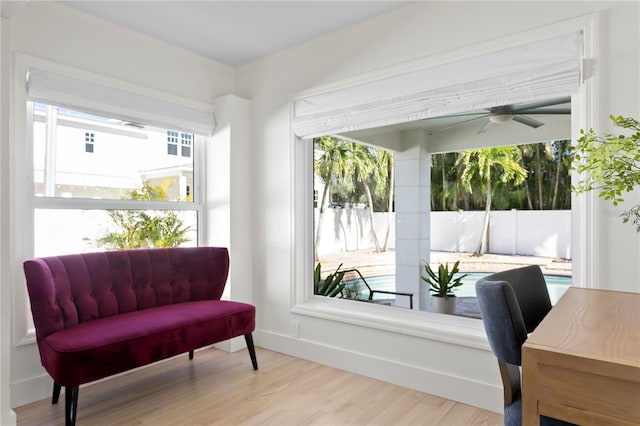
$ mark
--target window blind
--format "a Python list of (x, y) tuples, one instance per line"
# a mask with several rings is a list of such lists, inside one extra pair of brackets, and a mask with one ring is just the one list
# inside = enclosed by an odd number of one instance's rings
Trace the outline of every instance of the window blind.
[(93, 114), (106, 116), (126, 121), (183, 131), (208, 136), (212, 134), (215, 127), (213, 108), (209, 110), (195, 108), (181, 104), (121, 89), (36, 68), (30, 68), (27, 83), (27, 92), (29, 100), (63, 107)]
[(525, 101), (564, 96), (574, 93), (579, 88), (582, 53), (582, 32), (578, 32), (552, 38), (397, 75), (387, 77), (345, 88), (302, 97), (294, 101), (293, 131), (298, 137), (306, 138), (376, 127)]

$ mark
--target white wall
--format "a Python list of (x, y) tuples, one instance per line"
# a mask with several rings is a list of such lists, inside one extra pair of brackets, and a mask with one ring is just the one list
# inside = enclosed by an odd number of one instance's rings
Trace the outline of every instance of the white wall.
[(194, 100), (212, 103), (216, 98), (234, 91), (234, 70), (227, 66), (116, 25), (101, 20), (54, 2), (31, 1), (10, 20), (11, 34), (11, 50), (20, 52), (106, 76), (116, 78), (145, 87), (153, 88)]
[[(319, 231), (321, 235), (318, 250), (319, 255), (341, 252), (374, 249), (375, 247), (371, 233), (369, 209), (351, 208), (346, 208), (329, 208), (325, 210), (322, 227)], [(389, 225), (388, 213), (373, 212), (374, 227), (379, 243), (383, 245)], [(388, 249), (395, 249), (395, 235), (394, 216), (392, 213)], [(314, 210), (314, 224), (318, 223), (319, 208)]]
[[(356, 315), (338, 315), (339, 302), (327, 308), (314, 299), (306, 302), (305, 283), (307, 247), (291, 245), (312, 227), (299, 215), (306, 205), (299, 199), (307, 174), (294, 167), (305, 161), (304, 150), (292, 136), (290, 125), (292, 99), (310, 88), (421, 58), (452, 56), (455, 51), (471, 52), (470, 45), (485, 43), (512, 35), (521, 40), (524, 32), (597, 12), (599, 16), (597, 41), (603, 54), (597, 61), (598, 116), (602, 131), (611, 131), (605, 119), (609, 113), (637, 116), (640, 110), (639, 91), (638, 4), (630, 2), (417, 2), (401, 9), (243, 66), (237, 70), (237, 94), (253, 100), (252, 120), (255, 203), (259, 208), (254, 216), (254, 277), (262, 277), (254, 290), (258, 306), (258, 341), (260, 345), (467, 402), (499, 410), (501, 396), (497, 368), (487, 346), (466, 344), (473, 335), (481, 336), (483, 331), (471, 324), (458, 324), (468, 333), (457, 340), (444, 342), (429, 332), (406, 332), (413, 320), (423, 325), (435, 320), (418, 314), (395, 325), (388, 324), (369, 311), (369, 322)], [(629, 226), (623, 226), (606, 203), (597, 202), (596, 244), (594, 257), (585, 261), (598, 263), (596, 284), (601, 287), (640, 291), (640, 270), (637, 262), (630, 264), (627, 259), (640, 259), (640, 239)], [(290, 334), (292, 320), (299, 322), (300, 335), (297, 339)], [(399, 335), (381, 329), (398, 330)]]
[(0, 240), (0, 424), (8, 426), (16, 423), (15, 413), (11, 409), (10, 381), (11, 369), (11, 307), (12, 283), (10, 279), (9, 254), (9, 239), (5, 236), (9, 235), (8, 197), (9, 175), (7, 165), (9, 161), (9, 71), (9, 31), (8, 20), (3, 17), (0, 20), (0, 235), (4, 236)]
[[(488, 253), (571, 259), (571, 211), (565, 210), (539, 210), (529, 211), (516, 209), (505, 211), (492, 211), (490, 215), (489, 248)], [(478, 245), (481, 235), (485, 212), (475, 211), (443, 212), (431, 212), (431, 249), (437, 251), (466, 252), (474, 252)]]
[[(505, 211), (492, 211), (490, 215), (489, 248), (487, 253), (571, 259), (571, 210), (537, 210), (531, 211), (514, 209)], [(321, 234), (320, 243), (317, 250), (321, 258), (326, 254), (363, 250), (371, 250), (375, 248), (371, 237), (369, 213), (367, 209), (331, 208), (326, 210), (321, 230), (313, 229)], [(432, 251), (465, 252), (474, 252), (480, 239), (485, 211), (438, 211), (430, 213), (430, 247)], [(381, 245), (388, 227), (388, 213), (374, 212), (374, 226)], [(391, 214), (391, 227), (389, 249), (395, 249), (395, 215)], [(318, 209), (314, 209), (314, 224), (318, 223)]]

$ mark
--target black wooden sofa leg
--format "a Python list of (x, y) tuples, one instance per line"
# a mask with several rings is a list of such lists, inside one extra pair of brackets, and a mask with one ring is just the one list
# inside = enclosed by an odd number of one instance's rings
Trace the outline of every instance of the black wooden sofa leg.
[(53, 386), (52, 401), (51, 403), (53, 404), (57, 404), (58, 403), (61, 390), (61, 385), (58, 384), (54, 382)]
[(194, 350), (190, 350), (192, 351), (189, 351), (189, 360), (193, 360), (194, 356)]
[(246, 343), (250, 356), (253, 367), (254, 370), (258, 370), (258, 366), (253, 339), (251, 333), (249, 333), (244, 335)]
[(65, 386), (65, 426), (75, 426), (77, 409), (79, 386)]

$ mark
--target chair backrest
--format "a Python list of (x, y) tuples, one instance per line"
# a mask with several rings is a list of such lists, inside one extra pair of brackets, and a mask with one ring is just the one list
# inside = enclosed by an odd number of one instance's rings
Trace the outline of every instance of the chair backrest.
[(547, 286), (541, 269), (537, 264), (523, 267), (500, 272), (483, 277), (477, 282), (507, 281), (510, 284), (515, 294), (528, 334), (533, 331), (552, 308)]
[(492, 351), (498, 360), (504, 392), (504, 403), (505, 407), (509, 405), (518, 397), (521, 387), (519, 366), (521, 365), (521, 347), (528, 337), (524, 321), (514, 290), (507, 281), (477, 281), (476, 286), (476, 292), (483, 323)]
[(513, 289), (507, 281), (477, 281), (476, 286), (477, 298), (485, 330), (492, 350), (498, 359), (510, 364), (521, 365), (521, 347), (528, 337), (523, 317)]

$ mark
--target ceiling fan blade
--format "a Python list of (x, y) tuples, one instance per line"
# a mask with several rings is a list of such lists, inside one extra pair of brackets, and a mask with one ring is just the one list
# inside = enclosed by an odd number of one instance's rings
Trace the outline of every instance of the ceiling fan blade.
[(568, 103), (570, 103), (571, 99), (570, 95), (565, 97), (545, 100), (519, 105), (511, 108), (511, 110), (514, 114), (517, 113), (523, 113), (523, 111), (531, 110), (545, 107), (549, 106), (553, 106)]
[(557, 108), (555, 109), (550, 109), (528, 110), (520, 110), (519, 109), (518, 114), (525, 114), (530, 115), (534, 114), (543, 115), (560, 115), (571, 114), (571, 109)]
[(532, 118), (524, 116), (525, 115), (514, 115), (512, 119), (514, 121), (516, 121), (522, 124), (524, 124), (533, 128), (537, 128), (545, 124), (541, 122)]
[(481, 129), (476, 133), (479, 134), (486, 132), (490, 127), (491, 127), (493, 123), (488, 119), (487, 119), (485, 123)]
[[(488, 114), (486, 113), (482, 113), (482, 115), (468, 119), (450, 124), (434, 130), (436, 132), (444, 131), (449, 129), (463, 124), (469, 122), (483, 118), (488, 116)], [(466, 114), (469, 115), (477, 115), (475, 114)]]

